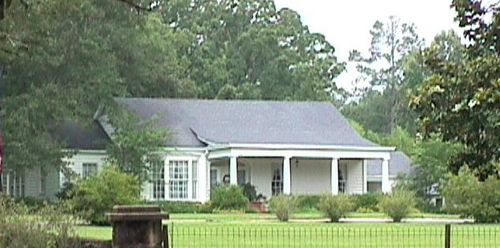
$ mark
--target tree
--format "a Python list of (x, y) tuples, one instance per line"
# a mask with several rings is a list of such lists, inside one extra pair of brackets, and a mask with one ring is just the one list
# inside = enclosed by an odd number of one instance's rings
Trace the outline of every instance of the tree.
[[(152, 11), (156, 9), (160, 8), (160, 1), (148, 1), (148, 4), (145, 4), (146, 1), (140, 0), (115, 0), (121, 2), (122, 2), (126, 4), (132, 8), (138, 11)], [(11, 0), (0, 0), (0, 21), (5, 18), (7, 9), (9, 8), (13, 1)], [(30, 7), (30, 3), (28, 1), (24, 0), (19, 0), (17, 1), (25, 7), (25, 8), (29, 8)]]
[(389, 120), (385, 125), (389, 126), (390, 132), (393, 132), (399, 124), (398, 113), (400, 111), (404, 112), (404, 94), (403, 88), (405, 80), (404, 69), (404, 62), (406, 57), (414, 51), (418, 51), (423, 45), (423, 40), (419, 38), (416, 32), (416, 28), (414, 24), (401, 23), (396, 17), (391, 16), (386, 24), (377, 20), (370, 31), (372, 38), (369, 56), (365, 57), (357, 50), (351, 51), (349, 60), (356, 63), (356, 68), (361, 75), (357, 82), (364, 82), (369, 84), (368, 91), (377, 90), (381, 90), (383, 97), (388, 99), (386, 108), (389, 109)]
[[(148, 179), (150, 164), (160, 159), (159, 157), (168, 137), (168, 130), (155, 129), (155, 120), (151, 120), (147, 122), (141, 122), (131, 113), (121, 113), (116, 119), (111, 122), (115, 127), (112, 142), (107, 146), (108, 162), (118, 166), (120, 170), (136, 176), (141, 182)], [(122, 124), (117, 124), (119, 122)]]
[[(432, 73), (432, 77), (428, 78), (412, 99), (412, 107), (418, 114), (424, 135), (429, 136), (436, 134), (444, 141), (457, 142), (465, 146), (464, 151), (457, 155), (450, 165), (451, 172), (458, 173), (459, 169), (465, 165), (472, 169), (481, 180), (485, 180), (489, 175), (498, 175), (498, 169), (494, 165), (499, 159), (499, 155), (500, 119), (500, 99), (499, 95), (500, 79), (500, 44), (498, 34), (500, 27), (500, 6), (494, 5), (485, 7), (480, 1), (454, 0), (453, 5), (457, 13), (456, 19), (465, 30), (464, 36), (472, 42), (464, 48), (467, 55), (463, 61), (455, 61), (444, 58), (432, 47), (426, 50), (425, 63)], [(491, 16), (491, 21), (487, 21), (487, 16)]]
[(433, 139), (423, 140), (418, 139), (410, 155), (412, 160), (413, 168), (413, 172), (400, 179), (400, 186), (408, 189), (416, 193), (417, 196), (424, 200), (428, 205), (433, 197), (429, 194), (434, 190), (441, 192), (442, 186), (449, 172), (448, 167), (449, 162), (462, 148), (460, 145), (448, 142), (446, 143), (434, 137)]
[(335, 49), (322, 35), (310, 32), (300, 19), (298, 13), (289, 9), (276, 10), (273, 1), (268, 0), (262, 1), (250, 0), (198, 1), (177, 0), (170, 1), (164, 13), (164, 22), (178, 32), (190, 32), (196, 37), (185, 56), (190, 61), (189, 76), (197, 85), (200, 98), (290, 100), (329, 100), (345, 93), (336, 87), (334, 79), (344, 68), (343, 64), (338, 62), (334, 53)]
[[(0, 64), (5, 65), (5, 74), (2, 79), (4, 97), (0, 114), (2, 121), (2, 129), (6, 142), (6, 148), (10, 151), (5, 155), (6, 165), (12, 169), (29, 168), (36, 165), (64, 166), (62, 158), (72, 155), (62, 150), (66, 145), (52, 135), (59, 124), (68, 119), (90, 124), (97, 109), (110, 114), (117, 114), (117, 107), (113, 97), (126, 95), (137, 96), (149, 96), (163, 88), (179, 88), (180, 82), (190, 82), (178, 76), (184, 70), (182, 66), (175, 67), (170, 65), (181, 65), (173, 48), (174, 40), (183, 40), (164, 28), (154, 15), (142, 16), (130, 11), (127, 6), (107, 1), (68, 1), (56, 0), (33, 5), (27, 10), (18, 4), (13, 3), (10, 9), (11, 17), (3, 20), (0, 27), (0, 31), (11, 36), (12, 40), (19, 41), (9, 45), (9, 53), (0, 60)], [(125, 72), (131, 71), (141, 75), (148, 81), (138, 80)], [(166, 90), (162, 96), (175, 96), (178, 92)], [(116, 128), (120, 129), (120, 124), (126, 122), (116, 122)], [(152, 55), (145, 58), (144, 54)], [(155, 71), (162, 71), (161, 75)]]

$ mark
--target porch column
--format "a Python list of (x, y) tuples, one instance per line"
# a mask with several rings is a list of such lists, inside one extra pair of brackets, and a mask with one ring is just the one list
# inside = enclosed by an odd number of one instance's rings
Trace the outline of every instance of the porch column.
[(338, 195), (339, 191), (338, 185), (339, 187), (338, 172), (338, 158), (332, 158), (331, 165), (331, 191), (332, 195)]
[(290, 161), (291, 157), (287, 157), (289, 156), (285, 157), (284, 156), (283, 167), (283, 192), (286, 196), (287, 195), (291, 194), (291, 174)]
[(384, 159), (382, 163), (382, 185), (381, 185), (383, 194), (384, 193), (389, 193), (391, 190), (391, 188), (389, 180), (389, 161), (388, 159)]
[(230, 185), (237, 185), (237, 157), (232, 156), (231, 158), (230, 156), (230, 169), (229, 167), (230, 173)]
[[(207, 201), (207, 191), (208, 193), (210, 189), (210, 183), (207, 183), (207, 166), (209, 166), (209, 162), (205, 155), (201, 155), (199, 160), (198, 163), (198, 167), (196, 168), (198, 171), (197, 175), (198, 177), (197, 182), (198, 180), (198, 186), (197, 184), (198, 189), (196, 190), (197, 194), (197, 200), (198, 200), (203, 203)], [(207, 190), (208, 187), (208, 192)]]
[(206, 159), (205, 177), (205, 185), (206, 187), (204, 192), (205, 202), (210, 200), (211, 184), (212, 183), (211, 180), (210, 172), (211, 168), (211, 160), (208, 159), (208, 156)]

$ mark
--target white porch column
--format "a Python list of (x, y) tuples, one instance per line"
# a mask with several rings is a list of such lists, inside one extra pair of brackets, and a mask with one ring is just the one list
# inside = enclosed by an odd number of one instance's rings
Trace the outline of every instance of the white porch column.
[(237, 157), (232, 156), (231, 158), (230, 156), (230, 169), (229, 167), (230, 173), (230, 185), (237, 185)]
[(5, 171), (2, 173), (7, 176), (5, 176), (6, 180), (6, 189), (4, 189), (4, 191), (7, 195), (11, 195), (13, 193), (11, 192), (10, 191), (10, 172), (8, 173)]
[(388, 159), (384, 159), (382, 163), (382, 192), (385, 193), (390, 193), (391, 191), (391, 186), (389, 180), (389, 161)]
[(283, 162), (283, 192), (286, 196), (287, 195), (291, 194), (291, 172), (290, 161), (291, 157), (285, 156)]
[(198, 177), (197, 182), (198, 180), (197, 200), (203, 203), (207, 201), (207, 187), (210, 188), (209, 182), (208, 184), (207, 181), (207, 166), (209, 165), (209, 161), (207, 160), (205, 155), (201, 155), (199, 160), (198, 161), (198, 169), (197, 167), (198, 172), (197, 175)]
[(206, 161), (206, 167), (204, 168), (205, 172), (205, 177), (204, 175), (205, 181), (205, 182), (203, 186), (202, 185), (202, 190), (203, 188), (206, 190), (202, 191), (201, 191), (203, 195), (204, 199), (202, 199), (202, 202), (206, 202), (210, 200), (211, 184), (210, 177), (211, 161), (210, 161), (207, 156)]
[(339, 193), (339, 189), (338, 187), (339, 183), (338, 170), (338, 158), (332, 158), (331, 165), (331, 191), (332, 195), (336, 195)]

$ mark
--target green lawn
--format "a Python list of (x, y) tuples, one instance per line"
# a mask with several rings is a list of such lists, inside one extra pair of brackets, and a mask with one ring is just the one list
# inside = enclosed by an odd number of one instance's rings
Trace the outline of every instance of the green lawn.
[[(171, 241), (175, 247), (302, 247), (439, 247), (443, 247), (444, 241), (444, 224), (395, 224), (379, 223), (375, 224), (367, 223), (352, 224), (308, 223), (300, 220), (314, 220), (322, 217), (317, 213), (296, 214), (291, 223), (279, 223), (272, 215), (266, 214), (172, 214), (168, 223)], [(453, 247), (500, 247), (500, 225), (452, 225), (452, 241)], [(111, 227), (77, 226), (76, 230), (79, 236), (94, 239), (111, 239)], [(374, 214), (357, 214), (358, 217), (381, 216)], [(429, 217), (439, 217), (431, 214)]]
[[(170, 224), (169, 231), (173, 247), (290, 247), (338, 247), (443, 247), (444, 241), (444, 225), (438, 224), (328, 224), (273, 223), (257, 224), (221, 223), (192, 223)], [(453, 247), (500, 247), (500, 225), (452, 225), (452, 241)], [(77, 228), (79, 235), (89, 238), (106, 239), (111, 239), (111, 227), (94, 227), (82, 226)]]

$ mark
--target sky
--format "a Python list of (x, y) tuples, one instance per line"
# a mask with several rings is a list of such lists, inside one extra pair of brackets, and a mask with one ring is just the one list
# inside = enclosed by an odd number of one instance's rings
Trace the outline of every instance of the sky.
[[(280, 9), (286, 7), (297, 11), (301, 16), (303, 23), (308, 26), (310, 31), (323, 34), (326, 38), (336, 49), (336, 54), (340, 61), (348, 62), (349, 51), (356, 49), (364, 53), (368, 51), (371, 39), (369, 31), (376, 20), (386, 21), (391, 14), (397, 17), (403, 22), (416, 24), (418, 35), (424, 38), (427, 45), (431, 42), (434, 36), (444, 30), (454, 29), (461, 35), (458, 25), (453, 21), (454, 12), (450, 7), (451, 0), (275, 0), (276, 7)], [(348, 64), (347, 72), (345, 72), (337, 78), (337, 85), (350, 90), (354, 89), (352, 83), (358, 75), (353, 65)]]

